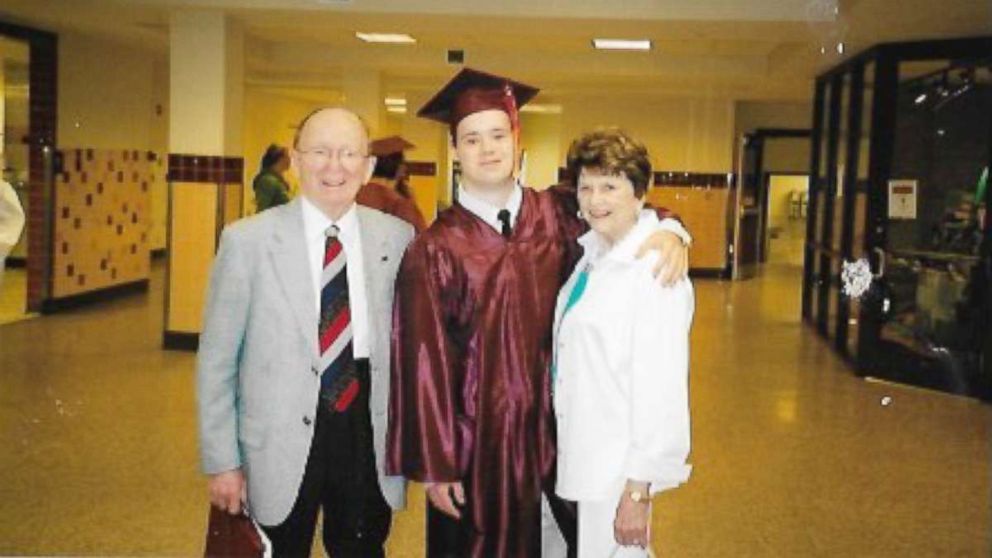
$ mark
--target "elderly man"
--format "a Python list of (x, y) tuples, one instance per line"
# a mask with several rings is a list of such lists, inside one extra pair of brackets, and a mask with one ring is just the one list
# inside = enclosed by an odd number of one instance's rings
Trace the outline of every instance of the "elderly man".
[(395, 218), (355, 204), (356, 194), (371, 174), (375, 159), (368, 154), (368, 131), (357, 115), (340, 108), (324, 108), (309, 115), (299, 125), (291, 155), (299, 176), (300, 198), (235, 224), (224, 230), (212, 273), (198, 358), (198, 399), (202, 465), (207, 476), (211, 502), (236, 514), (244, 501), (269, 537), (276, 557), (309, 555), (319, 508), (323, 510), (323, 543), (329, 555), (337, 557), (383, 556), (392, 510), (404, 506), (404, 480), (383, 475), (390, 356), (389, 333), (394, 281), (403, 251), (414, 235), (411, 226)]

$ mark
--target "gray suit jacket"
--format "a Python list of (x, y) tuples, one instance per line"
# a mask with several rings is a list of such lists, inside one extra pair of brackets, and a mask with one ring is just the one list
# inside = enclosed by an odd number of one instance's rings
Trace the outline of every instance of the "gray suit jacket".
[[(311, 274), (308, 268), (301, 203), (299, 199), (230, 225), (224, 231), (212, 270), (197, 361), (197, 387), (202, 468), (208, 475), (242, 467), (247, 479), (249, 506), (257, 520), (264, 525), (279, 525), (288, 515), (296, 499), (310, 449), (320, 381), (318, 362), (317, 319)], [(413, 229), (405, 222), (364, 206), (357, 206), (369, 313), (372, 387), (370, 401), (377, 467), (383, 495), (393, 508), (404, 507), (405, 487), (403, 478), (383, 476), (389, 381), (391, 315), (395, 278), (403, 252), (413, 236)]]

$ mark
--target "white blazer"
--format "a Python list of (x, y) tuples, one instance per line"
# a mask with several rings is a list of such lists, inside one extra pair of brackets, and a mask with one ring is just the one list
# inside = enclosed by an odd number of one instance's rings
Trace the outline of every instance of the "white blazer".
[[(628, 479), (650, 482), (652, 494), (687, 481), (691, 468), (686, 462), (690, 447), (688, 396), (688, 341), (694, 306), (693, 288), (688, 278), (671, 287), (661, 287), (651, 270), (656, 257), (635, 258), (634, 254), (647, 237), (658, 228), (656, 220), (643, 216), (626, 237), (610, 249), (598, 234), (592, 230), (579, 239), (586, 253), (558, 295), (554, 333), (554, 401), (558, 432), (557, 492), (561, 497), (578, 501), (596, 501), (615, 496), (616, 487)], [(563, 318), (563, 311), (581, 270), (591, 268), (584, 294)]]

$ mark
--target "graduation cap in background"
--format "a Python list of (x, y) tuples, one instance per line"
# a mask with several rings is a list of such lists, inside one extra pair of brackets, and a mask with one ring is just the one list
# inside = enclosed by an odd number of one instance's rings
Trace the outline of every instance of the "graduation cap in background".
[(504, 77), (468, 68), (464, 68), (443, 87), (417, 112), (418, 116), (448, 124), (453, 134), (458, 123), (467, 116), (476, 112), (493, 109), (502, 110), (509, 115), (515, 132), (519, 129), (518, 109), (538, 94), (539, 89)]
[(396, 154), (415, 147), (415, 145), (398, 135), (395, 135), (373, 140), (370, 145), (370, 154), (377, 157), (383, 157)]

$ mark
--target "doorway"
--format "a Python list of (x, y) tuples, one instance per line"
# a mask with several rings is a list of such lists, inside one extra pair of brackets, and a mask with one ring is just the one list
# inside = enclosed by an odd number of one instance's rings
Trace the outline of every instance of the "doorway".
[(12, 268), (0, 294), (0, 324), (4, 323), (4, 316), (9, 312), (13, 320), (41, 310), (51, 293), (52, 234), (51, 230), (52, 192), (55, 165), (57, 93), (57, 36), (51, 33), (0, 21), (0, 92), (3, 118), (0, 127), (4, 137), (0, 143), (3, 178), (12, 184), (25, 211), (26, 225), (18, 244), (14, 247), (10, 263)]
[(792, 269), (799, 276), (803, 263), (803, 252), (806, 230), (805, 222), (808, 204), (808, 176), (804, 174), (768, 174), (765, 179), (767, 204), (764, 214), (764, 220), (767, 224), (763, 241), (762, 258), (764, 264)]
[[(27, 41), (0, 36), (0, 138), (0, 170), (3, 180), (11, 185), (25, 214), (30, 213), (29, 185), (29, 148), (25, 141), (29, 134), (29, 45)], [(28, 232), (26, 228), (8, 255), (0, 291), (0, 324), (18, 321), (27, 315), (27, 290)]]
[(739, 155), (740, 185), (736, 190), (733, 254), (733, 278), (746, 279), (757, 275), (768, 258), (771, 247), (782, 248), (789, 242), (776, 242), (785, 234), (789, 239), (805, 237), (805, 230), (801, 224), (805, 217), (808, 193), (806, 177), (810, 150), (810, 129), (795, 129), (764, 128), (745, 134), (742, 138)]

